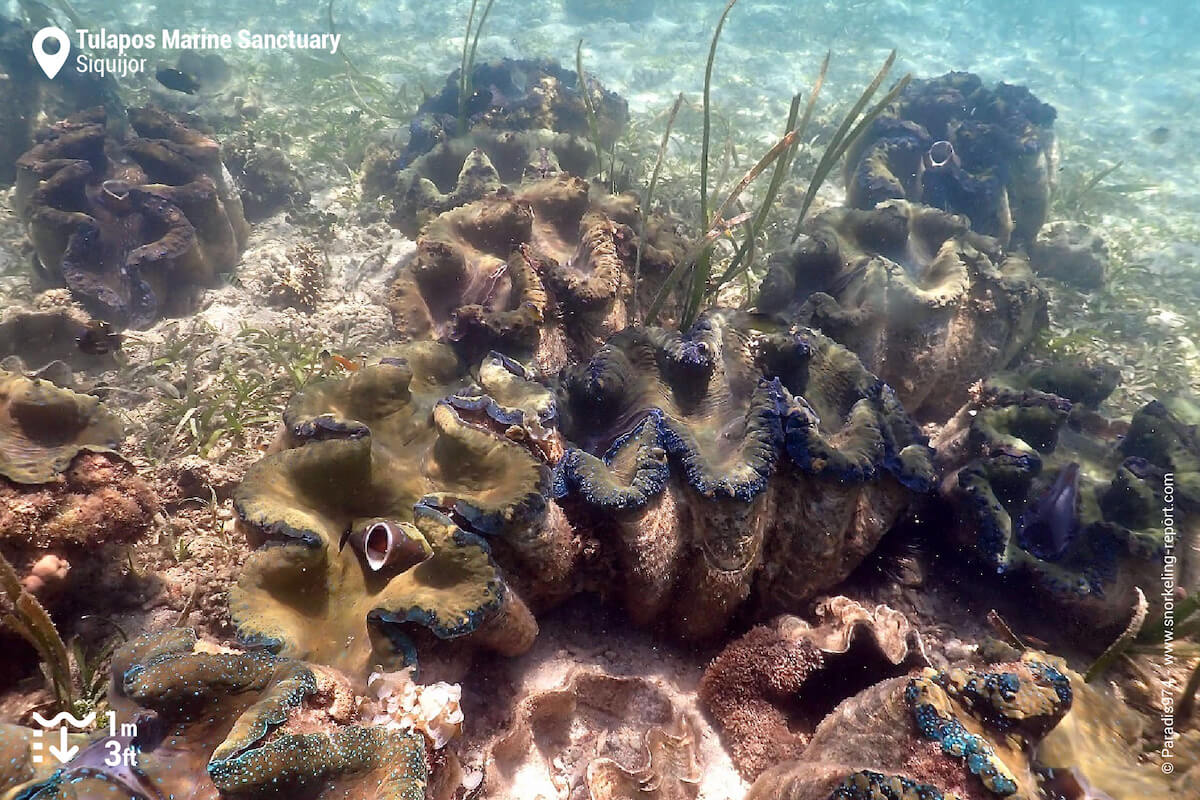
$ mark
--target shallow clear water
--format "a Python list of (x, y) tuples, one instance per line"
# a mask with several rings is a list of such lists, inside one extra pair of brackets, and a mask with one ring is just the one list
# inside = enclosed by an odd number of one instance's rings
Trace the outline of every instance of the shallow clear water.
[(212, 3), (9, 2), (0, 17), (0, 638), (0, 798), (702, 798), (1155, 798), (1200, 796), (1200, 736), (1193, 712), (1200, 664), (1200, 323), (1200, 194), (1196, 185), (1200, 18), (1190, 2), (826, 2), (587, 0)]

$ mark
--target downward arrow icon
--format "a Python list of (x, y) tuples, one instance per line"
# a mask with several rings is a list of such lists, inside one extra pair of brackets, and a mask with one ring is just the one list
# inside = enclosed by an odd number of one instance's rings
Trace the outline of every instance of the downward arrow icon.
[(48, 749), (52, 756), (56, 758), (60, 763), (64, 764), (71, 760), (79, 750), (78, 746), (68, 744), (68, 731), (66, 727), (61, 727), (59, 730), (59, 746), (50, 745)]

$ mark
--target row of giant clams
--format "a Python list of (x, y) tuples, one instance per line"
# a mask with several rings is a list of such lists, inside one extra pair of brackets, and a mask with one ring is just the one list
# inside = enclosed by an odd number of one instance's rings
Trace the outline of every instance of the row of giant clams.
[[(794, 248), (773, 258), (758, 315), (713, 308), (687, 332), (635, 325), (645, 298), (630, 292), (635, 261), (652, 285), (684, 255), (683, 239), (663, 220), (639, 227), (635, 199), (610, 196), (565, 173), (589, 174), (581, 91), (591, 93), (611, 139), (626, 122), (623, 100), (552, 65), (505, 61), (477, 66), (467, 135), (457, 136), (457, 77), (419, 113), (409, 147), (370, 177), (394, 200), (395, 223), (419, 235), (418, 257), (398, 278), (390, 303), (399, 334), (412, 340), (343, 380), (314, 384), (289, 400), (279, 447), (250, 470), (235, 497), (240, 524), (257, 547), (230, 602), (242, 638), (275, 652), (293, 678), (267, 693), (275, 715), (265, 728), (252, 709), (235, 724), (265, 732), (303, 707), (314, 661), (361, 676), (372, 664), (403, 665), (451, 640), (515, 656), (529, 647), (538, 629), (533, 613), (582, 590), (616, 595), (636, 621), (689, 638), (718, 638), (738, 615), (793, 609), (847, 577), (913, 501), (936, 485), (933, 453), (911, 417), (943, 422), (966, 397), (965, 386), (1006, 366), (1043, 321), (1045, 300), (1025, 262), (1004, 244), (1029, 242), (1044, 218), (1044, 165), (1052, 152), (1051, 113), (1020, 91), (987, 91), (961, 76), (919, 86), (896, 105), (898, 118), (962, 93), (997, 111), (989, 129), (954, 124), (952, 138), (868, 144), (852, 160), (881, 170), (895, 154), (915, 145), (929, 165), (919, 187), (817, 217)], [(111, 174), (95, 114), (63, 123), (27, 161), (28, 220), (45, 268), (99, 312), (130, 324), (151, 324), (174, 290), (151, 280), (159, 263), (199, 265), (198, 285), (231, 264), (244, 237), (232, 195), (213, 179), (212, 143), (154, 112), (141, 112), (137, 135), (122, 143), (147, 176)], [(1009, 780), (986, 741), (963, 734), (962, 685), (1061, 686), (1047, 666), (988, 675), (927, 674), (904, 693), (916, 726), (992, 791), (1008, 795)], [(1094, 595), (1119, 569), (1093, 569), (1094, 542), (1038, 510), (1077, 488), (1069, 462), (1045, 488), (1032, 487), (1028, 507), (1004, 510), (1022, 523), (1002, 556), (983, 521), (966, 549), (1004, 563), (1054, 562), (1075, 542), (1088, 541), (1082, 567)], [(321, 781), (323, 760), (289, 763), (270, 748), (225, 741), (195, 748), (218, 791), (255, 792), (268, 783)], [(884, 752), (820, 790), (833, 796), (935, 796), (917, 773), (871, 771), (891, 764)], [(176, 678), (202, 693), (230, 668), (252, 685), (261, 653), (193, 669), (189, 647), (146, 659), (168, 666), (160, 689), (170, 697)], [(1154, 474), (1137, 462), (1120, 466), (1106, 514), (1132, 521), (1127, 498), (1154, 498)], [(1183, 423), (1152, 410), (1140, 424), (1157, 443), (1163, 424), (1182, 433), (1143, 459), (1161, 470), (1196, 452)], [(989, 412), (967, 440), (987, 462), (1022, 432), (999, 427)], [(141, 216), (112, 264), (89, 257), (127, 208)], [(158, 163), (178, 167), (177, 185), (141, 190)], [(1007, 184), (988, 177), (995, 154), (1017, 161)], [(416, 766), (401, 771), (395, 797), (418, 791)], [(92, 213), (50, 228), (81, 195)], [(1102, 552), (1116, 564), (1152, 555), (1151, 549)], [(851, 172), (852, 190), (871, 188), (874, 172)], [(1018, 131), (1001, 111), (1011, 105), (1029, 118)], [(215, 226), (189, 210), (192, 201), (217, 211)], [(179, 708), (139, 696), (138, 704), (175, 714)], [(357, 775), (375, 768), (352, 760), (340, 767)], [(131, 665), (121, 679), (127, 684), (147, 670)], [(987, 445), (987, 432), (999, 428), (1000, 445)], [(1044, 438), (1026, 448), (1054, 450)]]

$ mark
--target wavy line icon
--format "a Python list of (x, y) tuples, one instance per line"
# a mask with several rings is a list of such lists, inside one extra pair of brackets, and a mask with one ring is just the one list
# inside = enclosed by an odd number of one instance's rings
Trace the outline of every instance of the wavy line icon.
[(70, 723), (72, 727), (82, 729), (90, 727), (94, 722), (97, 714), (93, 711), (81, 719), (77, 718), (66, 712), (60, 712), (53, 717), (48, 719), (44, 717), (38, 712), (34, 712), (32, 716), (35, 722), (47, 729), (57, 726), (65, 720)]

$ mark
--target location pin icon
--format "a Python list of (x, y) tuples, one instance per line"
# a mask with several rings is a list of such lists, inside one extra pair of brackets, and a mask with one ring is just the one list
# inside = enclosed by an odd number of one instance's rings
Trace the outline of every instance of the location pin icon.
[[(39, 30), (33, 38), (32, 50), (37, 62), (49, 79), (53, 79), (65, 64), (70, 52), (70, 41), (68, 35), (59, 28), (51, 26)], [(44, 49), (44, 45), (47, 40), (55, 40), (59, 46), (56, 53), (47, 53)]]

